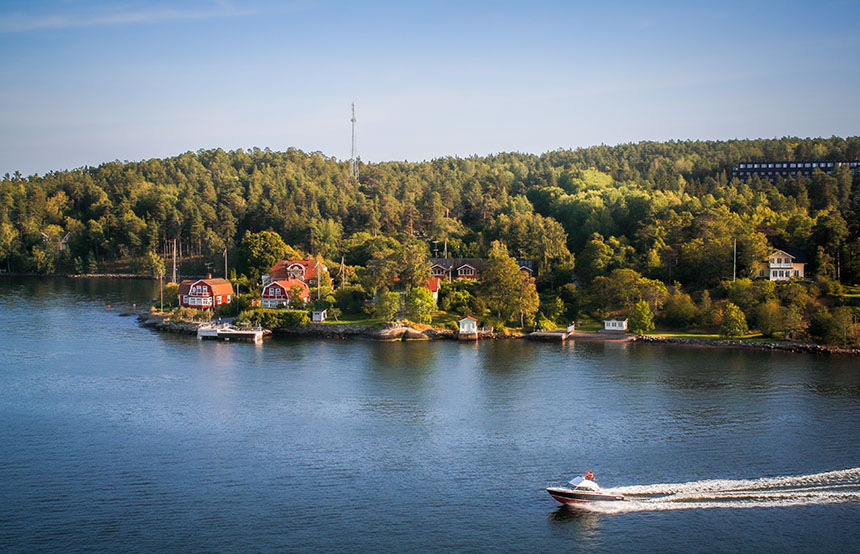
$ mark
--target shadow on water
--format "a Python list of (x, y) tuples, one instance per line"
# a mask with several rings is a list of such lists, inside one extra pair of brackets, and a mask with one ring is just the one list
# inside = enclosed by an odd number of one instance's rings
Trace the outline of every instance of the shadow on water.
[(598, 547), (602, 539), (602, 521), (605, 515), (591, 511), (583, 507), (562, 505), (548, 515), (548, 524), (554, 531), (558, 531), (579, 543), (590, 548)]

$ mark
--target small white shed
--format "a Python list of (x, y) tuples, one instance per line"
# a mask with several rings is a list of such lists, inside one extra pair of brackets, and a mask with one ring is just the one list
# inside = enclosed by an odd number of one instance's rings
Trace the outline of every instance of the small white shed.
[(327, 309), (321, 310), (312, 310), (312, 321), (320, 323), (325, 321), (327, 316)]
[(459, 334), (477, 334), (477, 319), (470, 316), (466, 316), (458, 321), (459, 325)]
[(626, 332), (628, 329), (628, 319), (605, 319), (604, 322), (604, 330), (609, 331), (622, 332)]

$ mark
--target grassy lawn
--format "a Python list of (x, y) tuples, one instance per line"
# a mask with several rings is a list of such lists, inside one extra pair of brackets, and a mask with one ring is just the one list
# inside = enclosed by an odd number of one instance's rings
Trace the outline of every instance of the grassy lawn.
[(462, 317), (457, 314), (441, 311), (437, 311), (432, 314), (431, 325), (434, 327), (439, 328), (454, 329), (458, 328), (458, 322)]
[(576, 330), (584, 332), (595, 332), (599, 331), (603, 329), (603, 321), (595, 319), (588, 316), (584, 316), (576, 322)]
[[(698, 332), (680, 332), (661, 330), (659, 329), (647, 334), (654, 336), (669, 338), (682, 338), (699, 339), (718, 340), (725, 339), (728, 337), (723, 337), (718, 334)], [(761, 332), (753, 332), (741, 337), (737, 337), (730, 340), (741, 340), (755, 342), (769, 342), (780, 341), (780, 339), (764, 337)]]
[(370, 317), (364, 314), (343, 314), (336, 320), (330, 318), (325, 321), (326, 324), (340, 324), (363, 325), (373, 326), (374, 325), (380, 325), (385, 322), (382, 318)]

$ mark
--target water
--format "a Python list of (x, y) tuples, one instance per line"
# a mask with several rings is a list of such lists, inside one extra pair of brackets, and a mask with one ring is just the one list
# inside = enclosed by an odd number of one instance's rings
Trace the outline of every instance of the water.
[[(493, 552), (737, 551), (780, 552), (856, 551), (860, 532), (860, 366), (858, 358), (599, 343), (537, 344), (514, 341), (475, 344), (268, 340), (263, 345), (215, 343), (145, 330), (120, 313), (157, 295), (149, 281), (4, 280), (0, 282), (0, 544), (2, 552), (159, 551), (196, 552)], [(627, 494), (631, 501), (572, 509), (559, 506), (544, 491), (545, 484), (592, 469), (602, 486)]]

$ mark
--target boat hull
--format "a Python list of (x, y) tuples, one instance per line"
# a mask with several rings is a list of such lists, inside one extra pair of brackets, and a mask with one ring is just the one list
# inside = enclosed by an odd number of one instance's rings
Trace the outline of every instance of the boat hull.
[(548, 487), (546, 490), (554, 499), (563, 504), (577, 504), (594, 502), (599, 501), (621, 501), (625, 499), (622, 495), (616, 495), (585, 491), (579, 491), (558, 487)]

